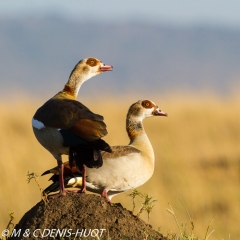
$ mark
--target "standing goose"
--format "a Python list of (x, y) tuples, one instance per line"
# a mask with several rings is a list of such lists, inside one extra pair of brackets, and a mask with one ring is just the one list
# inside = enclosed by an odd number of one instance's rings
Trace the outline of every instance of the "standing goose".
[(36, 137), (40, 144), (50, 152), (57, 161), (58, 169), (59, 172), (60, 192), (52, 197), (56, 197), (62, 195), (66, 195), (66, 191), (64, 187), (64, 181), (63, 177), (64, 167), (61, 155), (64, 154), (69, 155), (69, 149), (77, 147), (80, 149), (83, 148), (88, 153), (89, 159), (86, 159), (81, 165), (86, 164), (90, 167), (100, 167), (102, 164), (100, 149), (102, 150), (111, 152), (111, 149), (108, 144), (100, 139), (107, 134), (107, 132), (103, 117), (92, 112), (85, 106), (76, 100), (80, 88), (83, 83), (92, 77), (104, 72), (112, 70), (112, 66), (106, 65), (96, 58), (87, 58), (78, 62), (72, 71), (67, 82), (62, 90), (40, 107), (36, 112), (32, 119), (33, 130)]
[[(115, 195), (140, 186), (150, 179), (154, 171), (154, 151), (145, 131), (142, 123), (143, 119), (154, 116), (167, 116), (167, 114), (161, 111), (156, 105), (156, 104), (149, 100), (139, 100), (139, 101), (131, 105), (128, 112), (126, 120), (126, 128), (130, 141), (129, 145), (121, 146), (111, 146), (112, 152), (101, 152), (103, 160), (103, 166), (97, 170), (92, 168), (87, 170), (86, 185), (88, 191), (100, 194), (108, 201), (111, 202), (111, 198)], [(69, 156), (71, 161), (75, 163), (76, 167), (71, 170), (69, 166), (70, 162), (63, 163), (68, 172), (64, 177), (65, 183), (67, 187), (82, 187), (82, 177), (81, 173), (77, 172), (78, 164), (77, 158), (78, 153), (77, 151), (75, 156)], [(58, 173), (58, 168), (54, 168), (41, 174), (44, 175), (50, 173), (55, 174), (49, 179), (54, 182), (43, 191), (47, 194), (59, 190)]]

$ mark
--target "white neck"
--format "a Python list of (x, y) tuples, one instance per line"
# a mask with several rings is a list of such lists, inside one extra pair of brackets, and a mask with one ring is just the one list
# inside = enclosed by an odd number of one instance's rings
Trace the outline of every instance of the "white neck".
[(138, 149), (143, 153), (148, 156), (148, 157), (152, 159), (153, 163), (154, 161), (154, 152), (152, 146), (148, 137), (145, 131), (143, 130), (138, 136), (131, 140), (132, 141), (128, 144)]
[(78, 72), (73, 72), (70, 76), (67, 84), (74, 90), (74, 94), (76, 98), (77, 96), (79, 91), (82, 84), (86, 81), (92, 77), (94, 77), (90, 74), (85, 74), (87, 73), (82, 74)]

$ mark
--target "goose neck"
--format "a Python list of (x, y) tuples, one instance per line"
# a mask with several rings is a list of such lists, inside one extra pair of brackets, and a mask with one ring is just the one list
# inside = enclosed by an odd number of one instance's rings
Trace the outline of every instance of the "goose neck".
[(135, 140), (138, 136), (144, 133), (145, 133), (144, 128), (142, 122), (142, 120), (137, 118), (131, 118), (128, 116), (127, 115), (126, 126), (126, 130), (131, 142)]

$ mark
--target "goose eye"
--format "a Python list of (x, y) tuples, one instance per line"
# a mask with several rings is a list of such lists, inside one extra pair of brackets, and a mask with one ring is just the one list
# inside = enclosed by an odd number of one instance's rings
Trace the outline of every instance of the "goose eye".
[(146, 108), (152, 108), (153, 107), (151, 102), (150, 102), (146, 100), (142, 102), (142, 106)]
[(91, 58), (89, 58), (86, 63), (91, 66), (92, 66), (92, 67), (97, 65), (97, 63), (95, 59)]

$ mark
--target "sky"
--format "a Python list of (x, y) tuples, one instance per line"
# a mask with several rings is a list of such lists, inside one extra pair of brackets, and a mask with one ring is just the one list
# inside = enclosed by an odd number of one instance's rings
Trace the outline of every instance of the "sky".
[(39, 14), (54, 14), (69, 18), (78, 19), (89, 19), (89, 21), (138, 21), (154, 23), (163, 23), (175, 25), (193, 25), (200, 24), (239, 28), (240, 28), (240, 0), (103, 0), (99, 1), (95, 0), (71, 0), (67, 1), (59, 0), (43, 0), (39, 1), (27, 0), (14, 0), (8, 1), (4, 0), (0, 0), (0, 15), (5, 17), (8, 16), (24, 16), (28, 14), (32, 15)]

